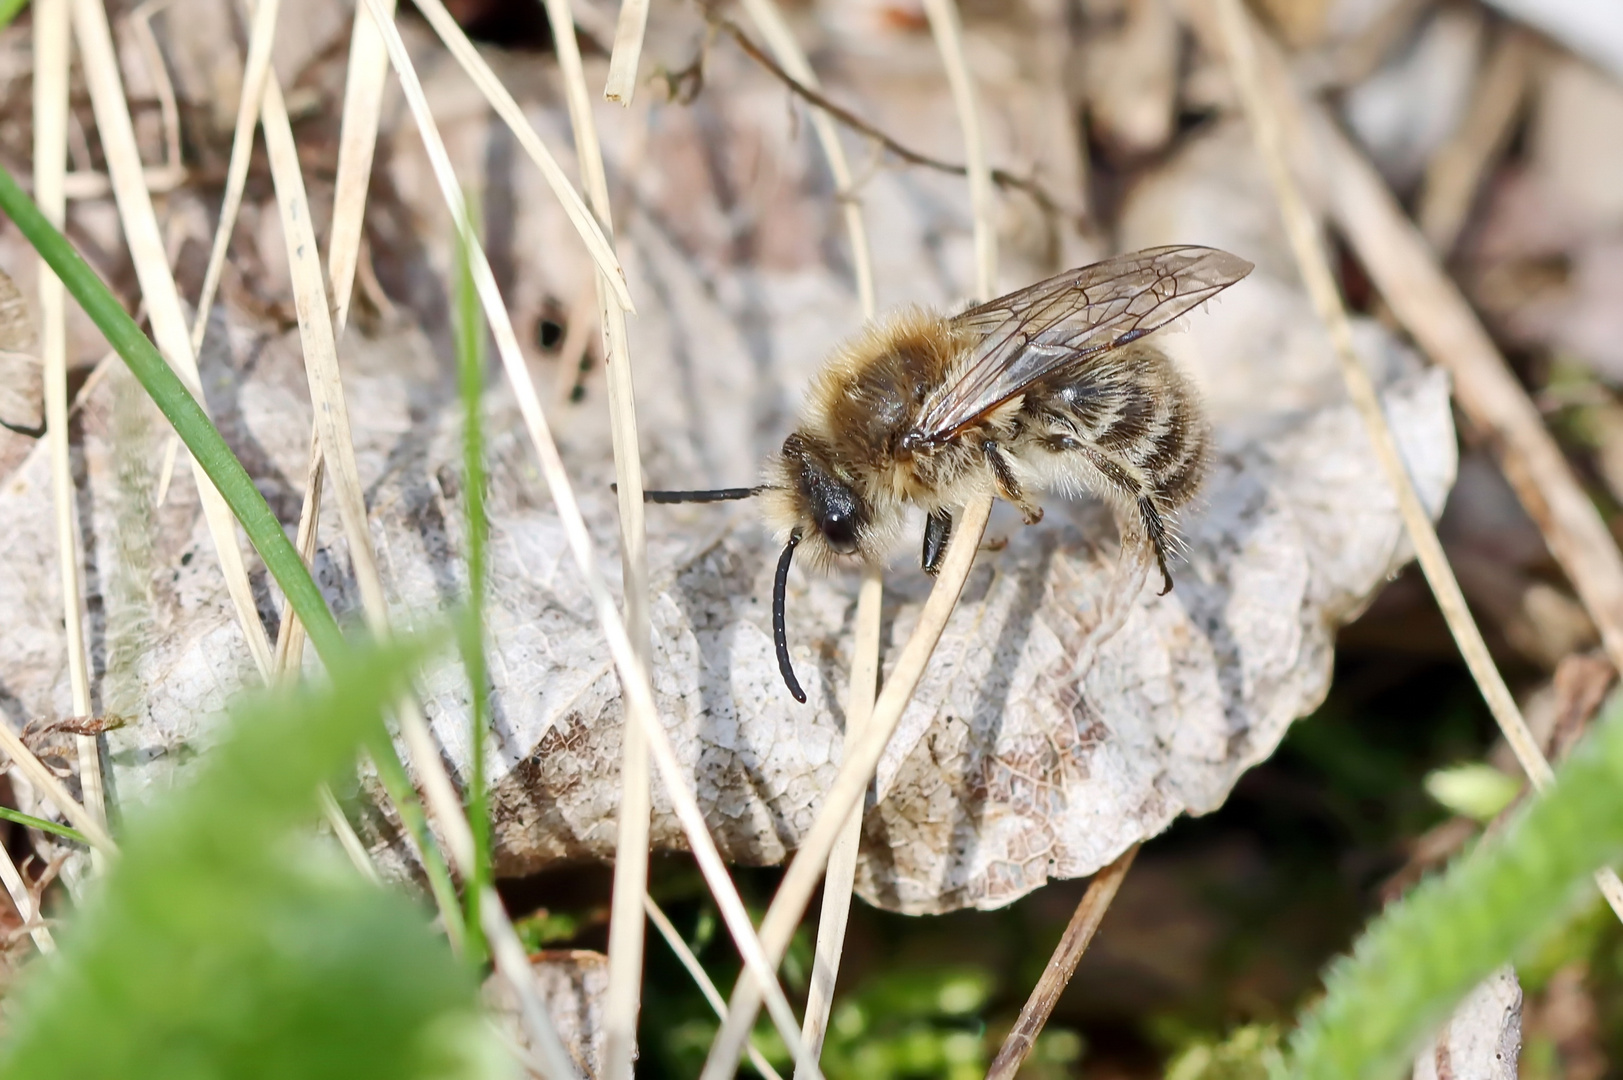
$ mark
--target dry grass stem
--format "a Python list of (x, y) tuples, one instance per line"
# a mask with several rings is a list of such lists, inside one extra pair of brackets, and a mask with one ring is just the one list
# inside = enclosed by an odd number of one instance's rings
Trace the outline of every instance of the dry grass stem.
[(709, 832), (695, 795), (687, 785), (669, 737), (658, 718), (646, 669), (637, 656), (597, 564), (595, 548), (537, 395), (514, 330), (482, 246), (469, 226), (465, 205), (453, 170), (398, 30), (378, 16), (378, 0), (364, 0), (373, 11), (447, 206), (468, 245), (471, 272), (500, 357), (559, 515), (572, 556), (584, 580), (620, 676), (629, 713), (644, 731), (680, 824), (746, 966), (770, 987), (768, 1004), (779, 1033), (799, 1057), (800, 1047), (798, 1027), (740, 898)]
[[(304, 496), (295, 541), (300, 557), (308, 569), (313, 564), (316, 550), (320, 497), (323, 484), (324, 466), (318, 438), (312, 429)], [(382, 881), (379, 872), (330, 789), (323, 784), (318, 793), (323, 814), (345, 853), (363, 876), (376, 883)], [(275, 651), (276, 672), (281, 679), (297, 678), (305, 641), (304, 627), (288, 603), (284, 602)]]
[[(181, 153), (179, 112), (173, 86), (151, 25), (154, 16), (168, 9), (174, 0), (147, 0), (130, 12), (128, 24), (152, 79), (159, 102), (165, 146), (165, 165), (156, 169), (143, 168), (143, 181), (150, 191), (160, 190), (152, 184), (156, 180), (163, 190), (172, 190), (186, 181), (187, 173)], [(169, 491), (177, 461), (180, 440), (177, 434), (169, 433), (159, 478), (158, 504), (162, 505)], [(100, 189), (103, 197), (111, 191), (111, 184), (103, 174), (81, 174), (70, 177), (75, 187)], [(195, 355), (201, 344), (202, 329), (194, 327), (192, 349)], [(206, 326), (207, 304), (200, 304), (195, 319)], [(222, 219), (221, 228), (229, 236), (229, 221)], [(205, 285), (204, 293), (212, 300), (212, 290)], [(251, 140), (252, 124), (247, 131)]]
[(604, 93), (606, 99), (628, 107), (632, 103), (648, 14), (649, 0), (622, 0), (617, 21)]
[[(316, 554), (320, 515), (320, 504), (325, 472), (318, 432), (312, 427), (304, 493), (294, 543), (307, 568), (312, 566)], [(286, 675), (299, 669), (306, 639), (303, 625), (289, 603), (284, 600), (275, 651), (276, 668), (280, 674)]]
[(0, 878), (15, 908), (22, 924), (28, 931), (40, 953), (45, 954), (53, 953), (56, 947), (52, 934), (35, 909), (34, 900), (9, 851), (0, 844)]
[[(814, 103), (811, 112), (812, 125), (825, 155), (841, 203), (848, 236), (850, 240), (859, 301), (863, 318), (870, 321), (876, 314), (876, 300), (871, 251), (861, 203), (856, 191), (853, 174), (832, 114), (825, 108)], [(790, 86), (798, 86), (815, 95), (819, 89), (817, 77), (777, 4), (772, 0), (743, 0), (743, 7), (775, 55), (779, 72)], [(749, 40), (735, 29), (735, 38), (746, 44)]]
[(1485, 175), (1509, 141), (1531, 84), (1534, 41), (1530, 34), (1516, 25), (1502, 26), (1474, 88), (1470, 106), (1457, 131), (1429, 162), (1418, 201), (1416, 217), (1420, 230), (1440, 257), (1446, 258), (1453, 249)]
[(987, 1080), (1013, 1080), (1035, 1043), (1114, 898), (1139, 849), (1136, 843), (1110, 864), (1095, 874), (1010, 1033), (1006, 1037), (987, 1073)]
[[(40, 276), (41, 346), (45, 368), (46, 426), (52, 461), (52, 489), (57, 511), (58, 539), (70, 680), (75, 711), (81, 715), (90, 714), (88, 678), (81, 617), (76, 533), (72, 526), (73, 491), (67, 439), (65, 291), (59, 279), (42, 265)], [(60, 227), (65, 217), (64, 177), (67, 159), (68, 79), (70, 15), (69, 0), (38, 0), (33, 11), (35, 59), (34, 100), (34, 193), (48, 219)], [(110, 853), (115, 847), (102, 825), (103, 817), (82, 807), (6, 725), (0, 722), (0, 744), (43, 797), (51, 802), (103, 852)], [(86, 758), (93, 756), (99, 781), (99, 759), (93, 737), (91, 755), (80, 753), (81, 774), (85, 773)], [(24, 888), (18, 911), (27, 923), (32, 906)], [(18, 893), (7, 880), (16, 902)], [(46, 949), (36, 933), (36, 944)]]
[[(347, 67), (329, 243), (327, 270), (334, 308), (334, 322), (340, 336), (346, 325), (364, 229), (364, 215), (389, 64), (381, 33), (371, 14), (371, 6), (356, 5)], [(396, 0), (384, 0), (378, 7), (386, 18), (393, 19)]]
[[(652, 898), (644, 896), (646, 915), (654, 924), (667, 944), (690, 975), (719, 1019), (725, 1017), (726, 1003), (703, 967), (669, 919)], [(752, 1041), (745, 1048), (751, 1063), (760, 1075), (768, 1080), (782, 1080), (781, 1076), (765, 1058)]]
[[(199, 401), (203, 402), (196, 358), (149, 194), (144, 184), (136, 141), (104, 7), (96, 0), (72, 0), (73, 20), (98, 131), (103, 146), (128, 247), (157, 344), (164, 357)], [(199, 473), (196, 477), (197, 488), (228, 590), (250, 652), (263, 679), (272, 675), (272, 654), (262, 627), (237, 538), (235, 517), (211, 482)]]
[(253, 13), (248, 48), (221, 209), (194, 317), (190, 340), (194, 351), (201, 348), (241, 203), (251, 162), (254, 136), (270, 66), (280, 0), (257, 0)]
[[(919, 621), (859, 736), (847, 743), (844, 760), (822, 808), (787, 869), (759, 930), (773, 967), (779, 963), (851, 815), (860, 816), (861, 802), (890, 738), (955, 607), (989, 519), (992, 499), (986, 496), (965, 507)], [(963, 56), (961, 26), (951, 0), (925, 0), (963, 131), (975, 224), (978, 299), (988, 299), (995, 288), (997, 247), (989, 171), (967, 65)], [(747, 971), (740, 976), (727, 1015), (707, 1057), (701, 1080), (724, 1080), (732, 1075), (760, 1007), (760, 984)], [(797, 1080), (809, 1080), (803, 1062), (797, 1061)]]
[[(629, 1080), (632, 1074), (643, 967), (651, 805), (651, 774), (646, 740), (637, 724), (622, 722), (621, 786), (608, 947), (609, 980), (604, 1007), (604, 1047), (601, 1072), (610, 1080)], [(625, 311), (612, 297), (613, 283), (601, 268), (596, 275), (596, 299), (604, 346), (619, 516), (626, 629), (635, 654), (647, 670), (650, 666), (650, 594), (640, 455)], [(581, 178), (591, 207), (612, 245), (614, 230), (606, 171), (568, 0), (547, 0), (546, 6), (568, 102)]]
[[(63, 183), (63, 195), (70, 201), (98, 200), (106, 198), (114, 192), (110, 178), (104, 173), (93, 171), (74, 171), (66, 174)], [(142, 171), (143, 181), (148, 190), (154, 194), (167, 194), (179, 188), (188, 181), (189, 175), (184, 166), (163, 165), (144, 167)]]
[[(1493, 660), (1471, 614), (1427, 512), (1420, 501), (1384, 415), (1374, 383), (1356, 354), (1351, 327), (1315, 218), (1290, 168), (1283, 127), (1260, 69), (1254, 29), (1239, 0), (1214, 0), (1231, 68), (1264, 163), (1273, 183), (1288, 237), (1312, 301), (1331, 338), (1351, 398), (1363, 420), (1380, 465), (1397, 496), (1400, 512), (1424, 573), (1464, 659), (1507, 742), (1536, 789), (1545, 789), (1554, 776)], [(1623, 919), (1623, 883), (1606, 870), (1601, 887), (1619, 917)]]
[[(949, 619), (968, 576), (990, 514), (992, 500), (986, 496), (966, 506), (954, 530), (936, 582), (920, 614), (919, 621), (885, 683), (868, 724), (848, 752), (816, 818), (787, 869), (761, 925), (760, 939), (774, 967), (780, 961), (821, 878), (824, 868), (849, 816), (858, 810), (885, 749)], [(732, 1075), (760, 1005), (760, 991), (752, 971), (741, 975), (729, 1005), (728, 1016), (711, 1049), (701, 1080), (724, 1080)]]
[[(278, 81), (273, 74), (265, 80), (261, 116), (280, 215), (318, 439), (333, 488), (368, 626), (379, 638), (389, 634), (386, 596), (375, 558), (337, 358), (336, 339), (296, 147)], [(467, 877), (473, 865), (475, 845), (456, 788), (445, 770), (438, 747), (414, 697), (397, 702), (396, 715), (434, 821), (457, 868)]]
[[(853, 812), (831, 856), (825, 880), (813, 968), (801, 1029), (810, 1057), (820, 1058), (845, 938), (861, 828), (861, 810)], [(871, 251), (862, 206), (835, 120), (826, 110), (813, 105), (810, 118), (835, 182), (851, 247), (861, 313), (865, 322), (874, 318), (877, 306)], [(882, 572), (871, 568), (864, 576), (858, 602), (845, 736), (847, 751), (871, 714), (878, 679), (883, 591)], [(768, 43), (789, 83), (817, 92), (818, 79), (775, 0), (744, 0), (744, 9)], [(805, 1080), (804, 1072), (797, 1070), (797, 1080)], [(735, 31), (735, 36), (747, 43), (748, 39)]]
[(151, 28), (151, 20), (171, 6), (175, 0), (146, 0), (129, 12), (128, 26), (147, 67), (159, 105), (165, 153), (165, 168), (182, 178), (186, 175), (182, 156), (179, 108), (173, 85), (156, 38)]
[[(67, 366), (66, 293), (59, 278), (39, 260), (40, 342), (44, 388), (45, 434), (51, 466), (51, 489), (57, 536), (57, 549), (71, 706), (76, 715), (89, 715), (92, 711), (88, 657), (86, 651), (76, 503), (71, 462)], [(43, 213), (59, 229), (64, 226), (70, 48), (70, 10), (64, 0), (43, 0), (34, 10), (34, 193)], [(99, 739), (91, 734), (74, 736), (84, 809), (99, 822), (106, 823), (107, 816)]]
[(963, 47), (963, 30), (955, 0), (924, 0), (924, 7), (941, 56), (965, 141), (966, 165), (974, 223), (978, 302), (990, 299), (997, 291), (997, 242), (993, 188), (976, 98)]
[(531, 1053), (536, 1057), (547, 1080), (580, 1080), (581, 1073), (559, 1036), (543, 1001), (524, 947), (513, 927), (499, 896), (493, 888), (486, 886), (478, 904), (483, 929), (490, 944), (494, 964), (513, 991), (519, 1005), (519, 1016), (529, 1040)]
[(535, 163), (584, 243), (618, 306), (628, 313), (635, 311), (620, 263), (605, 232), (610, 226), (602, 209), (595, 218), (542, 141), (520, 107), (471, 43), (440, 0), (413, 0), (450, 52), (513, 133), (520, 145)]
[(1330, 211), (1391, 310), (1431, 359), (1452, 374), (1456, 402), (1493, 448), (1506, 477), (1576, 591), (1600, 633), (1602, 645), (1614, 666), (1623, 667), (1623, 559), (1607, 526), (1578, 481), (1540, 414), (1460, 291), (1441, 268), (1430, 249), (1368, 160), (1316, 109), (1309, 114), (1316, 145), (1324, 155)]
[(86, 810), (66, 789), (55, 776), (5, 723), (0, 723), (0, 750), (9, 755), (13, 763), (36, 788), (39, 795), (56, 807), (68, 820), (71, 825), (85, 835), (93, 847), (107, 854), (115, 853), (116, 845), (99, 820), (92, 817)]
[[(826, 1033), (843, 951), (862, 831), (862, 806), (852, 809), (831, 852), (823, 882), (823, 895), (816, 940), (813, 966), (802, 1023), (802, 1036), (811, 1055), (819, 1058)], [(857, 601), (853, 657), (845, 719), (844, 752), (847, 758), (870, 721), (878, 685), (882, 621), (883, 577), (878, 568), (865, 571)], [(797, 1080), (807, 1080), (797, 1072)]]

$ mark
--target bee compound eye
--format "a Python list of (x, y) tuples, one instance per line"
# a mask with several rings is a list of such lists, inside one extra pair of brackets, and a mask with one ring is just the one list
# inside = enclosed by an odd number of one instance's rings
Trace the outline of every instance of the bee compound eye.
[(818, 528), (832, 548), (842, 554), (850, 554), (856, 550), (859, 525), (855, 514), (848, 509), (833, 509), (818, 521)]

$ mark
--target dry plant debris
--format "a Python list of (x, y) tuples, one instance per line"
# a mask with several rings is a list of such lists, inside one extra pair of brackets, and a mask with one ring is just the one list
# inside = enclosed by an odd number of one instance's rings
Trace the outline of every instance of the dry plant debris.
[[(914, 913), (1007, 904), (1050, 878), (1089, 874), (1183, 814), (1219, 807), (1242, 772), (1324, 697), (1335, 631), (1409, 558), (1393, 503), (1279, 234), (1267, 185), (1242, 126), (1221, 123), (1184, 142), (1130, 191), (1119, 209), (1124, 248), (1174, 242), (1212, 243), (1257, 262), (1257, 272), (1163, 341), (1205, 388), (1218, 431), (1220, 457), (1200, 505), (1184, 517), (1189, 553), (1170, 596), (1129, 595), (1117, 628), (1118, 552), (1110, 519), (1097, 506), (1055, 503), (1031, 530), (993, 519), (1003, 550), (984, 554), (875, 781), (858, 890), (881, 905)], [(713, 47), (704, 58), (704, 90), (690, 105), (640, 92), (629, 123), (603, 124), (621, 251), (640, 310), (631, 327), (645, 464), (651, 487), (747, 483), (791, 423), (800, 387), (857, 314), (827, 174), (787, 91), (738, 53)], [(838, 765), (855, 574), (792, 579), (790, 638), (811, 702), (796, 707), (777, 681), (766, 602), (771, 545), (748, 507), (649, 508), (655, 693), (724, 855), (751, 864), (783, 860), (796, 847)], [(620, 698), (556, 516), (545, 499), (505, 389), (491, 390), (496, 822), (500, 870), (530, 872), (562, 858), (609, 858), (619, 797)], [(88, 397), (82, 419), (82, 519), (102, 606), (94, 642), (105, 670), (133, 681), (143, 708), (128, 727), (107, 734), (115, 782), (124, 799), (164, 785), (170, 771), (208, 742), (209, 719), (253, 670), (220, 582), (189, 474), (153, 506), (162, 437), (140, 401), (106, 378)], [(397, 625), (453, 602), (461, 586), (457, 417), (445, 388), (450, 229), (413, 128), (396, 114), (385, 133), (372, 211), (372, 252), (379, 279), (402, 316), (342, 342), (358, 463)], [(479, 195), (496, 269), (519, 327), (536, 327), (532, 366), (552, 386), (555, 424), (602, 551), (615, 546), (609, 445), (596, 338), (573, 325), (590, 314), (591, 268), (570, 226), (471, 86), (421, 33), (410, 37), (458, 172)], [(217, 417), (276, 511), (295, 519), (308, 448), (309, 408), (296, 337), (264, 313), (285, 309), (291, 292), (270, 203), (245, 206), (243, 251), (203, 353), (206, 388)], [(1, 490), (0, 679), (23, 716), (66, 716), (46, 469), (43, 453), (29, 455)], [(961, 179), (871, 164), (862, 188), (883, 307), (913, 301), (949, 306), (968, 293), (971, 234)], [(1080, 191), (1081, 155), (1052, 118), (1064, 112), (1061, 64), (1011, 65), (998, 32), (976, 33), (970, 57), (986, 106), (992, 160), (1055, 191)], [(957, 123), (928, 43), (899, 34), (883, 43), (900, 59), (882, 66), (831, 30), (851, 60), (824, 76), (832, 97), (860, 103), (881, 129), (944, 161), (955, 159)], [(1448, 385), (1373, 321), (1359, 323), (1361, 344), (1426, 505), (1437, 513), (1455, 475)], [(1005, 197), (1003, 286), (1103, 253), (1027, 199)], [(563, 94), (550, 61), (491, 59), (550, 146), (569, 146)], [(886, 656), (906, 639), (928, 587), (909, 550), (886, 581)], [(450, 761), (466, 762), (463, 691), (452, 674), (425, 690), (429, 714)], [(359, 601), (333, 515), (324, 515), (317, 576), (341, 612)], [(664, 24), (657, 7), (644, 44), (645, 64), (690, 63), (703, 32)], [(207, 196), (175, 192), (168, 207), (183, 254), (207, 245)], [(109, 602), (120, 575), (146, 585), (152, 608)], [(662, 792), (655, 791), (654, 844), (681, 842)], [(108, 667), (107, 646), (141, 617), (142, 646)]]

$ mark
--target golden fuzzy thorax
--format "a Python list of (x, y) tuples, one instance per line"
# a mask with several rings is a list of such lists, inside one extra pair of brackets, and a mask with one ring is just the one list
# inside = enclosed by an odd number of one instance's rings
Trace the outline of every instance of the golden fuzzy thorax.
[(798, 529), (801, 555), (824, 567), (846, 554), (878, 562), (898, 541), (909, 504), (926, 511), (957, 509), (976, 496), (994, 494), (1019, 506), (1031, 522), (1042, 516), (1032, 494), (1053, 489), (1070, 496), (1088, 490), (1140, 518), (1159, 551), (1166, 541), (1164, 517), (1194, 494), (1205, 468), (1208, 434), (1194, 390), (1159, 350), (1140, 341), (1039, 381), (946, 441), (916, 449), (904, 448), (902, 437), (914, 428), (931, 398), (957, 382), (978, 340), (934, 312), (910, 307), (888, 317), (840, 346), (811, 385), (800, 425), (768, 467), (763, 498), (766, 517), (782, 539)]

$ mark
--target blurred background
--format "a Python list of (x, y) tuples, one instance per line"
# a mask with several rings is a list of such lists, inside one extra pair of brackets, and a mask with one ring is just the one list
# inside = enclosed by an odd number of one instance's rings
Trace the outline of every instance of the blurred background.
[[(1421, 576), (1411, 565), (1338, 633), (1334, 680), (1324, 703), (1294, 725), (1276, 754), (1247, 772), (1219, 811), (1179, 821), (1144, 847), (1022, 1075), (1100, 1080), (1261, 1078), (1261, 1060), (1318, 991), (1321, 972), (1381, 906), (1472, 842), (1516, 793), (1521, 781)], [(1252, 0), (1252, 11), (1288, 51), (1293, 72), (1373, 162), (1491, 332), (1615, 536), (1623, 539), (1623, 6), (1612, 0)], [(1065, 244), (1110, 248), (1123, 199), (1236, 109), (1234, 91), (1200, 27), (1205, 0), (964, 0), (966, 34), (995, 42), (1006, 65), (1037, 57), (1061, 70), (1063, 125), (1083, 157), (1073, 189), (1049, 191), (1069, 219)], [(1055, 882), (1001, 910), (909, 918), (854, 903), (824, 1065), (830, 1078), (982, 1077), (1088, 883)], [(1449, 557), (1500, 667), (1553, 756), (1559, 756), (1612, 690), (1616, 672), (1598, 649), (1596, 631), (1468, 416), (1459, 415), (1460, 471), (1439, 527)], [(1525, 994), (1522, 1076), (1540, 1080), (1623, 1077), (1623, 928), (1598, 901), (1518, 971)], [(610, 869), (582, 863), (501, 885), (529, 947), (558, 954), (606, 948)], [(649, 935), (638, 1076), (693, 1077), (717, 1027), (709, 1008), (666, 945)], [(853, 40), (873, 46), (851, 64), (881, 66), (888, 49), (926, 51), (930, 30), (921, 5), (909, 0), (799, 0), (785, 5), (819, 65)], [(723, 988), (738, 966), (699, 876), (685, 856), (656, 855), (650, 890)], [(544, 12), (536, 0), (459, 0), (448, 5), (478, 42), (523, 61), (552, 51)], [(9, 169), (28, 172), (27, 17), (4, 36), (0, 153)], [(702, 93), (705, 53), (735, 48), (717, 35), (675, 35), (692, 64), (644, 90), (663, 99)], [(302, 124), (333, 89), (345, 38), (306, 60), (313, 75), (288, 96)], [(1335, 249), (1343, 294), (1356, 313), (1398, 326), (1351, 250)], [(197, 138), (182, 110), (183, 152), (194, 179), (216, 198), (227, 142)], [(600, 65), (612, 39), (616, 4), (578, 4), (583, 49)], [(578, 368), (558, 373), (557, 403), (601, 393), (585, 343)], [(779, 879), (774, 868), (739, 868), (737, 880), (758, 918)], [(815, 906), (784, 967), (792, 994), (805, 993)], [(359, 322), (408, 299), (384, 262)], [(286, 301), (228, 284), (228, 299), (288, 322)], [(536, 351), (555, 351), (566, 332), (561, 311), (533, 319)], [(300, 141), (319, 160), (324, 128), (311, 121)], [(95, 237), (97, 208), (83, 210), (76, 242)], [(672, 0), (682, 19), (702, 25), (702, 7)], [(135, 95), (143, 120), (157, 121), (158, 103)], [(267, 199), (262, 160), (249, 191)]]

